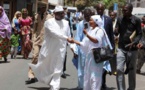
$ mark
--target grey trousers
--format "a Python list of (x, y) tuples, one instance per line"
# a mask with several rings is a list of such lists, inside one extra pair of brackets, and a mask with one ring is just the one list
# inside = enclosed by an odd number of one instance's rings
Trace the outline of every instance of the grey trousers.
[(136, 65), (137, 51), (123, 51), (122, 49), (118, 49), (117, 54), (117, 78), (116, 76), (118, 90), (126, 90), (125, 79), (124, 72), (125, 63), (127, 63), (130, 59), (129, 69), (128, 76), (129, 88), (127, 90), (135, 90), (136, 84)]

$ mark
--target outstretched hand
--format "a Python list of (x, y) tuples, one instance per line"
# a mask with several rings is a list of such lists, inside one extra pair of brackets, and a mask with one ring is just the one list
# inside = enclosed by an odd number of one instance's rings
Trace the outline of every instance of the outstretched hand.
[(69, 38), (66, 40), (70, 43), (74, 43), (74, 39), (73, 38)]

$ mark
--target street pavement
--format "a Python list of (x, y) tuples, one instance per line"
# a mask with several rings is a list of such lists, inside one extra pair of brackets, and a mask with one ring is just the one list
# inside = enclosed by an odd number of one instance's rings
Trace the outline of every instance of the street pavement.
[[(4, 63), (2, 59), (0, 62), (0, 90), (49, 90), (49, 86), (38, 82), (33, 84), (26, 85), (25, 82), (28, 78), (27, 76), (28, 68), (28, 63), (32, 62), (31, 61), (31, 54), (29, 59), (22, 59), (22, 56), (17, 56), (17, 59), (10, 59), (10, 56), (8, 56), (8, 63)], [(69, 47), (68, 49), (67, 66), (66, 75), (67, 73), (67, 78), (65, 79), (62, 78), (61, 81), (61, 89), (59, 90), (78, 90), (76, 89), (77, 85), (77, 74), (76, 69), (73, 65), (72, 61), (72, 57), (73, 55)], [(137, 80), (136, 90), (145, 90), (145, 65), (142, 69), (142, 73), (139, 75), (138, 73), (137, 76)], [(108, 89), (106, 90), (117, 90), (116, 79), (117, 78), (113, 75), (110, 76), (108, 73), (107, 78), (107, 83)], [(127, 75), (125, 76), (126, 82), (127, 88), (128, 86), (128, 77)]]

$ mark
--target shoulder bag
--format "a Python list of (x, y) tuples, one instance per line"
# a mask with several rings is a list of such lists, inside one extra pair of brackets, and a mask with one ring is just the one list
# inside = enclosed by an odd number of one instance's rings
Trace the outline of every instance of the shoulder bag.
[[(94, 48), (92, 49), (95, 62), (98, 63), (112, 59), (114, 56), (113, 52), (109, 45), (110, 43), (107, 39), (106, 35), (105, 34), (105, 38), (107, 45), (99, 48)], [(97, 29), (97, 31), (98, 31), (98, 30)], [(104, 31), (104, 33), (105, 33), (105, 32)]]

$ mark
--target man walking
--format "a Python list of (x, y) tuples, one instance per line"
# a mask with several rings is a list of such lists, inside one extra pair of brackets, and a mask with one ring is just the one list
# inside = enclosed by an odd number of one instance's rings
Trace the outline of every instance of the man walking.
[(45, 28), (44, 39), (39, 55), (37, 64), (29, 64), (32, 69), (34, 72), (38, 80), (39, 81), (43, 83), (47, 84), (51, 86), (50, 90), (59, 90), (60, 86), (60, 75), (61, 77), (64, 61), (64, 57), (65, 57), (67, 41), (70, 42), (72, 41), (70, 32), (69, 27), (68, 21), (64, 20), (64, 11), (62, 6), (56, 6), (54, 10), (55, 17), (50, 19), (45, 22), (44, 27)]
[[(133, 7), (132, 4), (125, 4), (122, 9), (123, 13), (123, 17), (119, 17), (117, 21), (116, 30), (116, 35), (120, 34), (119, 39), (119, 43), (117, 55), (117, 82), (118, 90), (126, 90), (125, 81), (125, 79), (124, 74), (128, 74), (129, 86), (127, 90), (135, 90), (136, 84), (136, 64), (137, 54), (137, 50), (136, 46), (141, 38), (142, 34), (141, 29), (141, 23), (140, 19), (133, 15), (132, 14)], [(135, 31), (136, 31), (136, 35), (133, 41), (132, 39), (131, 41), (130, 37), (133, 33)], [(124, 73), (124, 66), (126, 62), (126, 69)]]
[[(137, 66), (137, 70), (136, 71), (139, 75), (141, 73), (141, 69), (145, 61), (145, 53), (144, 55), (145, 51), (144, 49), (145, 47), (142, 48), (139, 48), (138, 53), (138, 57)], [(142, 25), (141, 23), (142, 29), (142, 37), (140, 42), (144, 44), (145, 42), (145, 16), (143, 16), (142, 19)]]
[[(37, 64), (39, 52), (40, 52), (41, 45), (43, 41), (44, 31), (44, 23), (46, 20), (47, 19), (51, 18), (51, 16), (49, 15), (47, 15), (46, 10), (46, 6), (42, 6), (41, 8), (40, 6), (40, 10), (39, 13), (35, 15), (34, 28), (32, 29), (34, 29), (32, 33), (32, 44), (33, 42), (32, 51), (32, 56), (33, 54), (32, 62), (33, 64)], [(31, 68), (29, 66), (28, 77), (29, 78), (26, 82), (26, 84), (29, 84), (34, 83), (38, 80), (35, 78), (35, 76)]]

